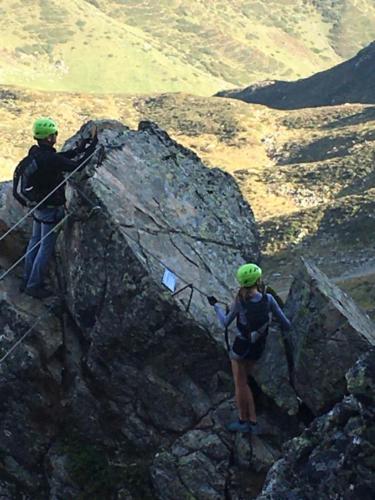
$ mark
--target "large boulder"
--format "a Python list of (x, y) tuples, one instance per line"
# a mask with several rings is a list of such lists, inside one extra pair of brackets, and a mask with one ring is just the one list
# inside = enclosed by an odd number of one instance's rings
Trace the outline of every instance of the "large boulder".
[[(163, 288), (160, 284), (165, 266), (178, 274), (177, 289), (192, 283), (195, 289), (189, 311), (199, 324), (212, 327), (214, 315), (201, 291), (217, 295), (224, 301), (230, 301), (235, 287), (234, 270), (245, 260), (258, 260), (260, 255), (258, 236), (251, 208), (243, 199), (234, 178), (220, 170), (206, 168), (196, 155), (170, 139), (166, 133), (150, 122), (141, 122), (139, 131), (130, 130), (117, 122), (105, 122), (100, 125), (100, 143), (105, 146), (105, 158), (81, 185), (94, 203), (101, 206), (100, 216), (79, 228), (85, 234), (71, 233), (72, 226), (68, 226), (68, 235), (73, 251), (64, 263), (68, 273), (70, 296), (74, 294), (81, 279), (81, 273), (75, 274), (77, 252), (73, 250), (81, 241), (88, 243), (87, 250), (94, 258), (99, 259), (101, 250), (111, 244), (108, 234), (118, 239), (129, 259), (134, 259), (139, 272), (132, 272), (131, 266), (122, 266), (128, 273), (123, 279), (137, 285), (143, 275), (148, 276), (145, 280), (156, 284), (164, 302)], [(93, 275), (94, 267), (87, 265), (83, 270), (89, 280)], [(74, 315), (78, 306), (76, 300), (70, 300)], [(77, 137), (85, 135), (85, 126)], [(176, 296), (175, 303), (180, 304), (180, 296)], [(189, 290), (181, 296), (186, 300)], [(94, 273), (96, 282), (99, 277)], [(76, 136), (70, 144), (76, 141)]]
[[(196, 155), (178, 145), (154, 124), (142, 122), (138, 131), (133, 131), (116, 122), (98, 123), (100, 142), (105, 148), (105, 156), (100, 165), (87, 173), (88, 177), (80, 185), (89, 199), (102, 209), (81, 223), (74, 220), (66, 226), (60, 247), (67, 305), (87, 344), (85, 371), (92, 384), (110, 399), (116, 401), (116, 411), (105, 410), (111, 415), (118, 432), (136, 445), (146, 447), (160, 443), (164, 432), (183, 432), (192, 427), (223, 396), (218, 375), (229, 366), (213, 310), (208, 306), (205, 294), (213, 294), (229, 302), (234, 286), (233, 270), (246, 259), (259, 259), (259, 247), (252, 212), (243, 200), (234, 179), (218, 170), (207, 169)], [(166, 267), (178, 275), (176, 290), (191, 283), (194, 289), (188, 311), (189, 289), (175, 296), (160, 283)], [(79, 216), (86, 217), (86, 199), (78, 196), (72, 199), (71, 208)], [(92, 421), (84, 410), (85, 427)], [(87, 131), (83, 128), (71, 144)]]
[[(207, 302), (206, 295), (214, 294), (224, 302), (230, 302), (236, 287), (233, 270), (245, 260), (259, 260), (258, 237), (251, 208), (244, 202), (234, 179), (219, 170), (206, 168), (195, 154), (172, 141), (167, 134), (151, 123), (141, 123), (138, 131), (133, 131), (116, 122), (102, 122), (98, 124), (100, 144), (105, 147), (102, 162), (93, 161), (73, 191), (69, 208), (74, 214), (65, 228), (59, 247), (63, 291), (72, 320), (81, 333), (84, 351), (71, 391), (71, 418), (75, 428), (93, 442), (99, 438), (112, 441), (112, 446), (125, 450), (123, 460), (135, 460), (126, 453), (127, 448), (136, 449), (137, 463), (147, 468), (156, 452), (155, 470), (177, 466), (189, 491), (206, 492), (208, 496), (224, 495), (225, 474), (230, 462), (230, 444), (222, 442), (223, 422), (215, 429), (199, 429), (200, 422), (218, 405), (232, 396), (228, 359), (223, 343), (223, 332), (218, 327), (214, 312)], [(161, 282), (166, 267), (176, 274), (176, 292), (187, 285), (193, 284), (193, 295), (189, 287), (175, 296)], [(152, 484), (157, 496), (163, 496), (164, 474), (156, 475)], [(67, 144), (68, 148), (85, 134), (88, 124)], [(182, 446), (188, 447), (185, 457), (179, 455)], [(173, 488), (187, 489), (175, 480)], [(92, 210), (93, 205), (99, 206), (101, 210)], [(208, 467), (203, 475), (202, 464)], [(160, 448), (171, 451), (159, 452)]]
[(269, 471), (263, 491), (258, 500), (324, 499), (343, 498), (350, 500), (372, 500), (375, 496), (375, 481), (374, 477), (375, 463), (375, 349), (369, 353), (364, 354), (346, 375), (349, 394), (327, 414), (317, 418), (305, 432), (285, 445), (284, 456)]
[(297, 393), (313, 414), (317, 415), (330, 408), (344, 396), (346, 389), (345, 374), (361, 355), (369, 350), (371, 346), (375, 344), (375, 325), (365, 313), (361, 311), (351, 298), (330, 281), (313, 263), (303, 260), (301, 268), (292, 285), (286, 305), (286, 312), (293, 324), (293, 328), (289, 337), (293, 360), (293, 384)]

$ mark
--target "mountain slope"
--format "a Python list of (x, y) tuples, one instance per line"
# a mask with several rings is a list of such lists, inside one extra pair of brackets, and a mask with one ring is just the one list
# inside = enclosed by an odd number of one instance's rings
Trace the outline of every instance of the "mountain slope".
[(0, 6), (0, 75), (2, 84), (14, 84), (49, 90), (108, 92), (135, 92), (186, 91), (207, 96), (222, 89), (245, 84), (267, 78), (299, 78), (329, 67), (352, 55), (375, 37), (375, 7), (371, 0), (336, 0), (334, 9), (331, 0), (268, 0), (242, 0), (206, 2), (174, 0), (157, 2), (153, 0), (109, 0), (105, 2), (94, 0), (26, 0), (22, 2), (8, 0)]
[(218, 96), (235, 98), (250, 103), (264, 104), (278, 109), (294, 109), (348, 103), (375, 103), (374, 69), (375, 65), (375, 41), (351, 59), (326, 71), (314, 75), (308, 78), (291, 82), (283, 81), (269, 82), (265, 81), (248, 87), (242, 90), (224, 91), (217, 94)]

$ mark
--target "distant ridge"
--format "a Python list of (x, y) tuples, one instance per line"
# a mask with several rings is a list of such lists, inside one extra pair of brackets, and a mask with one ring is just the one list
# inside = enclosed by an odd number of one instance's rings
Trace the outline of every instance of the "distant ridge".
[(375, 103), (375, 41), (362, 50), (354, 57), (328, 70), (316, 74), (308, 78), (292, 81), (263, 81), (243, 89), (236, 89), (218, 92), (215, 96), (234, 98), (250, 103), (262, 104), (279, 109), (294, 109), (351, 103), (359, 103), (370, 104)]

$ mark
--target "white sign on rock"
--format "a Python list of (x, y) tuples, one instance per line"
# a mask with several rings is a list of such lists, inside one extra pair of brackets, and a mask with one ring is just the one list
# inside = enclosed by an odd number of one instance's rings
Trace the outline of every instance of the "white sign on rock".
[(168, 288), (172, 293), (174, 293), (176, 289), (176, 285), (177, 279), (176, 275), (168, 269), (166, 267), (164, 273), (162, 280), (162, 284)]

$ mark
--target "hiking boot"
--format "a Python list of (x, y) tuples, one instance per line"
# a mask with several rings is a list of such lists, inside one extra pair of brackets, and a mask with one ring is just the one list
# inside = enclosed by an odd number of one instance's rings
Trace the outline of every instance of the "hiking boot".
[(242, 422), (238, 420), (239, 421), (232, 422), (226, 425), (226, 429), (231, 432), (237, 432), (246, 433), (251, 432), (251, 426), (250, 422), (246, 421)]
[(24, 291), (28, 295), (32, 297), (40, 299), (44, 299), (52, 296), (53, 292), (45, 288), (39, 287), (26, 287)]

